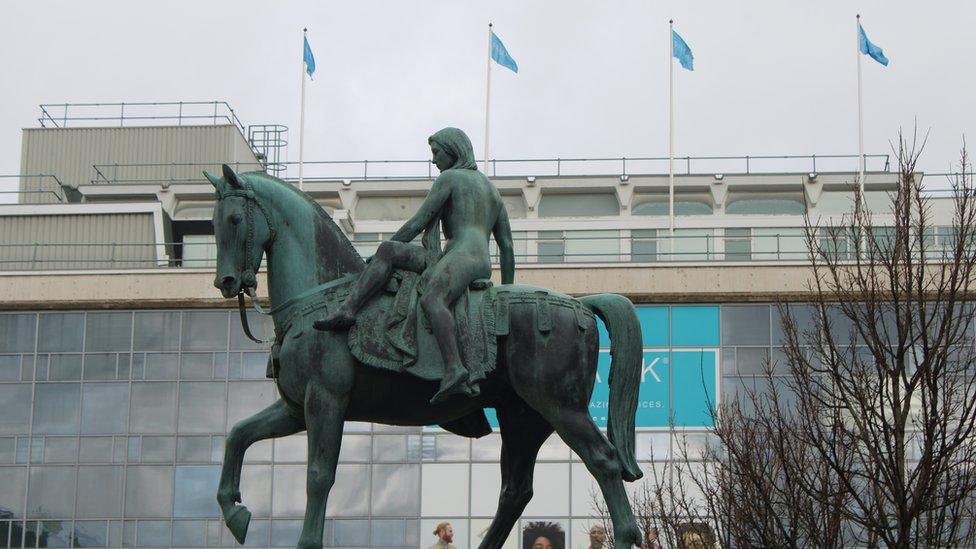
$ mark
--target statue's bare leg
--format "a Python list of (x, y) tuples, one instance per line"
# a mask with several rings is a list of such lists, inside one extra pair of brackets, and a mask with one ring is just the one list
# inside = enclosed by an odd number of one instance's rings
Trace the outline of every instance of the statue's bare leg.
[(394, 268), (403, 268), (421, 273), (426, 263), (426, 253), (424, 249), (414, 245), (392, 241), (386, 241), (381, 244), (373, 258), (360, 276), (346, 301), (337, 309), (324, 318), (313, 323), (313, 327), (320, 330), (342, 330), (355, 324), (356, 315), (360, 308), (380, 289), (388, 282)]
[(430, 322), (433, 333), (440, 349), (445, 369), (439, 390), (430, 401), (435, 404), (444, 400), (454, 394), (471, 394), (467, 384), (468, 374), (462, 362), (456, 338), (456, 322), (450, 308), (466, 289), (472, 280), (490, 277), (490, 267), (481, 258), (474, 258), (469, 254), (455, 249), (444, 255), (433, 269), (420, 302)]

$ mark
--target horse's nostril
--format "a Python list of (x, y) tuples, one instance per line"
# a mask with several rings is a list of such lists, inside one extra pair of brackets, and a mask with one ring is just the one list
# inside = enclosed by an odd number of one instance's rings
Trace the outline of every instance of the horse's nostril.
[(215, 285), (220, 289), (232, 289), (236, 284), (236, 277), (227, 275), (219, 279), (219, 281)]

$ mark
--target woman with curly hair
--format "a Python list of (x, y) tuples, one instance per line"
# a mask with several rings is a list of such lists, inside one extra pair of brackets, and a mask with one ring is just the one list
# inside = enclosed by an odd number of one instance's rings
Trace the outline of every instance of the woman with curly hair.
[(565, 532), (559, 524), (554, 522), (537, 521), (527, 523), (523, 530), (523, 549), (565, 549)]

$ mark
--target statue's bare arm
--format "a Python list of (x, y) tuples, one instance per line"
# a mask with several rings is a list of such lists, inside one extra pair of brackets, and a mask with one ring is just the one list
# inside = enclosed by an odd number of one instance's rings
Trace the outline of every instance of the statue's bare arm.
[(442, 175), (435, 180), (429, 193), (416, 213), (392, 236), (391, 240), (407, 243), (411, 242), (420, 232), (424, 230), (440, 211), (450, 196), (452, 186), (447, 178)]
[(514, 283), (514, 276), (515, 264), (512, 234), (506, 209), (503, 205), (499, 212), (498, 217), (492, 230), (494, 237), (499, 249), (501, 268), (501, 274), (502, 284), (510, 284)]

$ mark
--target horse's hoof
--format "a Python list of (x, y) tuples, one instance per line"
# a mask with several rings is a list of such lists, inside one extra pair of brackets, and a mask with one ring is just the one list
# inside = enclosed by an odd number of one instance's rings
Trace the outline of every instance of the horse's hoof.
[(244, 544), (251, 517), (251, 513), (246, 506), (240, 505), (235, 505), (229, 513), (225, 514), (225, 523), (239, 544)]

